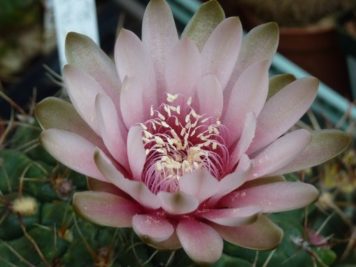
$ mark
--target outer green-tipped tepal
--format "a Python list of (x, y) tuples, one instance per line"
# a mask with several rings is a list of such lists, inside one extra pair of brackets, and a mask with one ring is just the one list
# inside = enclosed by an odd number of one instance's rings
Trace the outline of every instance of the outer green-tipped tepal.
[(201, 50), (210, 35), (216, 27), (225, 17), (224, 11), (220, 5), (217, 0), (211, 0), (201, 5), (188, 24), (185, 28), (182, 36), (187, 37), (194, 41)]

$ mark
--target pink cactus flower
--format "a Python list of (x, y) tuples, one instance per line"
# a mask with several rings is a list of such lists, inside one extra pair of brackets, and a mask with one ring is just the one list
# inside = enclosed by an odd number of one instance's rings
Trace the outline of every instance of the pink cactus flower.
[(317, 93), (318, 81), (314, 78), (295, 79), (289, 75), (276, 76), (269, 81), (268, 70), (278, 43), (278, 29), (275, 23), (264, 24), (254, 29), (244, 37), (240, 21), (237, 17), (225, 18), (217, 0), (209, 1), (200, 8), (179, 39), (170, 8), (164, 0), (151, 0), (144, 14), (141, 41), (132, 31), (121, 30), (115, 46), (115, 64), (86, 36), (70, 32), (66, 41), (66, 53), (69, 64), (65, 66), (63, 74), (71, 104), (56, 98), (45, 99), (36, 107), (36, 116), (44, 130), (41, 136), (41, 143), (51, 155), (66, 166), (95, 180), (90, 179), (90, 191), (74, 193), (73, 203), (77, 211), (84, 217), (97, 224), (114, 227), (131, 227), (144, 242), (159, 249), (176, 249), (182, 247), (191, 259), (200, 263), (216, 262), (222, 254), (224, 240), (240, 246), (255, 249), (271, 249), (281, 241), (282, 231), (263, 214), (302, 208), (317, 199), (318, 191), (311, 185), (300, 182), (288, 182), (281, 175), (319, 164), (341, 152), (350, 141), (345, 134), (332, 130), (313, 132), (302, 129), (290, 130), (311, 105)]

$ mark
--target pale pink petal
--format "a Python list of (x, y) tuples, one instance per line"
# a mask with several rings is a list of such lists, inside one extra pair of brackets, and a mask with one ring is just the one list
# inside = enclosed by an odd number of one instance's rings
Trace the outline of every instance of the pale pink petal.
[(200, 53), (197, 47), (190, 39), (184, 39), (179, 41), (167, 57), (165, 71), (167, 90), (169, 93), (182, 95), (188, 98), (193, 96), (193, 89), (200, 78), (201, 74), (201, 58)]
[(283, 231), (266, 217), (264, 216), (259, 216), (258, 220), (255, 223), (236, 227), (230, 227), (218, 225), (213, 226), (216, 231), (223, 237), (223, 239), (233, 244), (243, 247), (251, 249), (260, 250), (272, 249), (276, 247), (282, 240), (283, 236)]
[(72, 64), (92, 77), (103, 89), (110, 97), (116, 105), (118, 111), (119, 99), (119, 95), (121, 84), (112, 61), (90, 38), (84, 35), (72, 32), (67, 35), (65, 47), (66, 49), (66, 57), (69, 64)]
[(142, 40), (146, 49), (146, 51), (150, 53), (153, 59), (154, 66), (156, 70), (157, 75), (156, 77), (158, 81), (160, 88), (164, 82), (164, 78), (165, 62), (168, 54), (178, 41), (178, 35), (175, 24), (172, 12), (168, 4), (163, 0), (154, 0), (150, 1), (146, 8), (143, 19), (142, 28)]
[(144, 87), (134, 78), (127, 78), (123, 81), (123, 85), (121, 91), (120, 102), (120, 106), (123, 119), (125, 124), (128, 129), (133, 126), (139, 123), (145, 122), (146, 118), (148, 117), (149, 111), (150, 106), (144, 106)]
[(190, 173), (184, 175), (178, 180), (180, 192), (181, 191), (189, 195), (195, 196), (200, 202), (205, 200), (215, 194), (217, 190), (218, 182), (216, 178), (212, 176), (208, 170), (203, 168), (197, 170)]
[(132, 217), (140, 211), (138, 205), (136, 205), (131, 201), (113, 194), (102, 192), (87, 191), (85, 192), (78, 192), (74, 194), (73, 199), (73, 205), (76, 211), (82, 216), (86, 219), (100, 225), (114, 227), (131, 227), (132, 223)]
[(76, 109), (80, 115), (86, 122), (96, 133), (100, 134), (99, 127), (96, 120), (95, 99), (96, 95), (101, 94), (105, 94), (104, 90), (101, 87), (94, 79), (82, 71), (78, 68), (71, 65), (66, 65), (63, 70), (63, 78), (66, 83), (67, 87), (67, 91), (71, 101)]
[(245, 154), (251, 143), (255, 135), (256, 123), (256, 116), (252, 113), (248, 113), (244, 121), (244, 124), (240, 138), (237, 142), (230, 155), (230, 168), (233, 168), (240, 159), (243, 154)]
[(152, 67), (152, 63), (146, 52), (140, 39), (134, 33), (130, 31), (125, 29), (121, 29), (116, 42), (115, 47), (115, 61), (117, 70), (122, 81), (126, 76), (131, 77), (138, 77), (140, 78), (151, 86), (155, 84), (155, 82), (152, 76), (154, 73)]
[(198, 208), (199, 204), (199, 202), (196, 197), (192, 196), (180, 191), (171, 193), (172, 192), (159, 191), (161, 192), (158, 192), (157, 196), (161, 202), (161, 206), (167, 213), (177, 215), (185, 214), (190, 213), (194, 211)]
[(190, 258), (196, 262), (200, 264), (208, 264), (213, 263), (221, 257), (223, 248), (223, 241), (221, 237), (213, 228), (209, 226), (204, 223), (197, 221), (193, 219), (184, 219), (179, 222), (177, 229), (177, 234), (183, 248)]
[(53, 97), (48, 97), (36, 105), (35, 110), (35, 114), (36, 118), (43, 129), (47, 129), (54, 128), (68, 131), (79, 135), (83, 137), (98, 147), (103, 148), (104, 145), (101, 139), (86, 123), (80, 116), (73, 106), (73, 105), (59, 98)]
[(201, 82), (197, 86), (197, 95), (199, 106), (199, 110), (200, 114), (205, 114), (212, 117), (216, 118), (220, 118), (222, 113), (223, 105), (223, 93), (221, 85), (215, 75), (208, 75), (203, 77)]
[(229, 92), (234, 86), (237, 80), (244, 71), (246, 69), (251, 65), (255, 63), (265, 59), (270, 63), (277, 49), (279, 40), (279, 31), (278, 26), (275, 22), (270, 22), (258, 26), (252, 29), (243, 39), (239, 55), (229, 82), (226, 91)]
[(221, 180), (220, 181), (217, 187), (217, 193), (211, 201), (213, 201), (209, 203), (215, 202), (223, 196), (231, 192), (243, 184), (249, 178), (249, 174), (251, 169), (251, 162), (247, 155), (243, 155), (241, 158), (239, 163), (236, 169), (233, 173), (227, 175)]
[(258, 116), (266, 100), (268, 92), (268, 73), (269, 61), (261, 61), (263, 62), (258, 62), (248, 67), (241, 75), (234, 86), (228, 99), (224, 98), (227, 104), (225, 112), (222, 122), (227, 126), (231, 134), (230, 138), (231, 142), (236, 141), (240, 136), (243, 129), (244, 121), (247, 114), (251, 112)]
[(254, 206), (245, 206), (240, 208), (224, 209), (214, 209), (200, 214), (198, 215), (210, 221), (220, 225), (229, 226), (235, 227), (244, 224), (248, 224), (252, 223), (257, 220), (258, 215), (261, 211), (261, 208)]
[(238, 56), (242, 39), (243, 32), (240, 20), (236, 17), (231, 17), (224, 20), (217, 26), (208, 39), (204, 46), (202, 51), (203, 65), (203, 74), (212, 74), (216, 75), (223, 89), (227, 84), (228, 80), (229, 80)]
[(264, 213), (268, 213), (286, 211), (300, 208), (306, 206), (315, 200), (318, 196), (318, 192), (314, 186), (305, 183), (297, 182), (273, 182), (275, 183), (270, 183), (253, 186), (240, 189), (223, 198), (219, 203), (222, 207), (231, 207), (233, 208), (255, 206), (260, 207)]
[(253, 177), (255, 178), (265, 176), (274, 173), (288, 164), (294, 160), (305, 148), (309, 144), (311, 140), (311, 134), (307, 131), (303, 129), (300, 129), (287, 134), (281, 137), (274, 142), (261, 152), (254, 158), (252, 163), (253, 167)]
[(312, 77), (309, 77), (292, 82), (268, 100), (260, 114), (257, 123), (256, 136), (253, 143), (249, 149), (249, 153), (252, 153), (264, 147), (276, 139), (284, 133), (297, 122), (308, 109), (314, 100), (315, 99), (318, 87), (318, 80)]
[(296, 171), (312, 167), (320, 164), (336, 156), (344, 151), (350, 144), (352, 140), (351, 135), (341, 131), (335, 130), (323, 130), (319, 131), (312, 131), (312, 140), (304, 150), (294, 160), (284, 167), (276, 172), (276, 174), (282, 174)]
[(132, 223), (133, 229), (138, 236), (146, 243), (151, 243), (151, 242), (155, 243), (164, 241), (170, 238), (174, 232), (174, 229), (172, 225), (168, 220), (161, 216), (151, 215), (144, 215), (138, 214), (133, 217)]
[(120, 129), (120, 126), (118, 122), (118, 118), (115, 107), (111, 100), (107, 96), (99, 94), (96, 98), (95, 105), (97, 113), (97, 122), (100, 129), (100, 134), (108, 150), (113, 157), (123, 166), (128, 170), (128, 163), (126, 145), (126, 138), (127, 134), (126, 129)]
[(78, 172), (91, 177), (104, 181), (107, 181), (102, 175), (97, 168), (93, 159), (94, 152), (96, 148), (93, 144), (77, 134), (62, 130), (56, 129), (49, 129), (42, 132), (40, 138), (41, 142), (44, 147), (54, 158), (62, 163), (68, 167)]
[(148, 208), (153, 209), (158, 209), (160, 206), (160, 202), (157, 198), (155, 194), (154, 194), (148, 189), (146, 185), (141, 182), (128, 179), (123, 176), (115, 167), (111, 162), (101, 151), (97, 150), (94, 156), (95, 163), (100, 171), (107, 179), (109, 181), (125, 192), (142, 205)]
[(134, 178), (140, 180), (142, 172), (146, 159), (146, 154), (144, 146), (142, 139), (142, 128), (139, 126), (133, 126), (135, 127), (131, 127), (128, 134), (127, 143), (128, 158), (131, 171)]
[(131, 78), (134, 77), (138, 80), (139, 85), (144, 88), (144, 99), (145, 105), (152, 105), (157, 106), (157, 98), (155, 74), (151, 57), (145, 50), (141, 41), (133, 32), (123, 29), (121, 29), (115, 46), (115, 60), (117, 69), (122, 81), (127, 77)]

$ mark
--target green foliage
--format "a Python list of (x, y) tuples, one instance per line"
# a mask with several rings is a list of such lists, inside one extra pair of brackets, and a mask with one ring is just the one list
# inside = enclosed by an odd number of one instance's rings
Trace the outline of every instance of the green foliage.
[(0, 3), (0, 31), (12, 29), (21, 27), (25, 27), (40, 19), (40, 1), (36, 0), (2, 0)]

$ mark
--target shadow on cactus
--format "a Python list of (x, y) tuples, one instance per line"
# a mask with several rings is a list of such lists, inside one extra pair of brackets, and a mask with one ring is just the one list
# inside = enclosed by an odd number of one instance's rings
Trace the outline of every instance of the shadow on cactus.
[[(241, 23), (237, 17), (226, 18), (217, 1), (212, 0), (202, 5), (179, 38), (170, 8), (164, 0), (151, 0), (143, 18), (142, 41), (132, 32), (122, 29), (115, 45), (115, 64), (86, 36), (70, 32), (66, 41), (66, 53), (69, 64), (64, 67), (63, 76), (71, 103), (52, 97), (45, 99), (36, 106), (35, 113), (42, 130), (40, 140), (44, 148), (59, 162), (82, 175), (77, 174), (56, 163), (35, 143), (27, 149), (4, 150), (2, 168), (3, 216), (1, 228), (14, 224), (12, 236), (1, 236), (0, 259), (11, 267), (11, 262), (48, 266), (189, 266), (213, 264), (219, 266), (281, 266), (285, 264), (297, 266), (330, 266), (335, 260), (335, 253), (331, 248), (318, 220), (310, 220), (319, 211), (313, 206), (305, 210), (299, 210), (318, 199), (318, 190), (294, 172), (320, 164), (334, 157), (347, 148), (352, 138), (338, 130), (313, 130), (294, 127), (313, 102), (317, 92), (318, 80), (312, 77), (296, 80), (291, 75), (281, 75), (268, 79), (268, 69), (278, 44), (278, 27), (273, 22), (259, 26), (243, 37)], [(18, 127), (11, 138), (14, 147), (21, 147), (21, 135), (35, 141), (39, 131), (32, 119), (26, 127)], [(36, 207), (31, 215), (17, 212), (13, 209), (13, 199), (36, 201)], [(88, 189), (83, 176), (88, 176)]]

